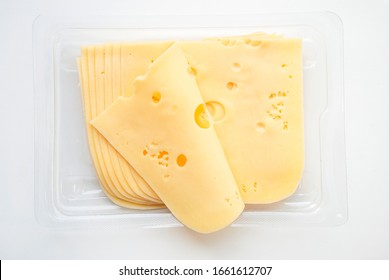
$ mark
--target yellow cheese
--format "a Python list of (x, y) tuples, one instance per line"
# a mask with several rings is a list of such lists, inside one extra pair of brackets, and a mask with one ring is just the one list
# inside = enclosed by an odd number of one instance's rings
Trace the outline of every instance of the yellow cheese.
[(188, 58), (192, 72), (196, 74), (197, 81), (200, 91), (215, 122), (216, 130), (236, 179), (243, 198), (246, 203), (272, 203), (290, 196), (296, 189), (301, 178), (304, 158), (303, 147), (302, 69), (301, 62), (301, 41), (297, 39), (257, 38), (228, 38), (228, 44), (222, 40), (197, 42), (185, 42), (181, 45)]
[[(111, 45), (107, 45), (105, 46), (96, 46), (95, 49), (96, 54), (95, 56), (96, 78), (99, 82), (96, 84), (100, 84), (99, 90), (96, 90), (96, 101), (100, 104), (100, 108), (104, 109), (113, 102), (113, 88), (116, 84), (114, 81), (116, 76), (114, 70), (117, 63), (113, 63), (113, 59), (117, 56), (116, 51), (121, 48), (115, 48)], [(104, 146), (102, 150), (102, 156), (108, 172), (114, 179), (113, 184), (125, 198), (134, 202), (142, 202), (143, 200), (127, 183), (125, 176), (123, 176), (122, 172), (118, 172), (115, 170), (121, 170), (120, 162), (116, 152), (105, 139), (103, 140), (98, 136), (99, 141), (103, 142)], [(101, 109), (97, 111), (101, 112)], [(115, 56), (112, 54), (115, 53)]]
[(96, 104), (94, 99), (93, 99), (95, 83), (94, 74), (94, 48), (84, 48), (82, 51), (82, 57), (78, 61), (79, 70), (82, 89), (82, 96), (86, 122), (86, 126), (88, 135), (90, 151), (94, 162), (96, 171), (105, 194), (115, 203), (120, 206), (137, 209), (148, 209), (159, 208), (162, 206), (147, 205), (139, 204), (128, 201), (122, 198), (115, 188), (113, 188), (101, 159), (101, 153), (98, 152), (100, 148), (99, 143), (95, 141), (95, 137), (99, 134), (89, 123), (89, 121), (96, 112)]
[[(97, 112), (101, 112), (105, 109), (105, 104), (110, 102), (110, 97), (111, 81), (109, 73), (105, 73), (105, 65), (104, 46), (96, 46), (95, 49), (95, 59), (94, 63), (95, 73), (95, 86), (94, 88), (96, 93), (92, 96), (96, 96)], [(130, 189), (125, 190), (118, 179), (117, 174), (113, 171), (118, 168), (116, 167), (110, 156), (116, 152), (112, 147), (106, 140), (105, 138), (97, 134), (94, 139), (99, 143), (100, 150), (99, 148), (98, 152), (101, 152), (101, 157), (103, 160), (103, 165), (105, 168), (108, 177), (112, 184), (120, 194), (123, 197), (138, 203), (141, 201), (137, 195)], [(107, 71), (108, 69), (111, 67), (107, 67)], [(97, 98), (101, 96), (102, 98)]]
[(261, 32), (257, 32), (249, 35), (243, 35), (220, 37), (214, 37), (206, 38), (205, 40), (217, 41), (221, 42), (224, 46), (233, 46), (240, 41), (244, 41), (246, 45), (257, 46), (261, 44), (262, 40), (276, 39), (280, 39), (284, 36), (276, 34), (269, 34)]
[[(113, 63), (116, 67), (120, 64), (120, 71), (116, 71), (114, 77), (121, 77), (121, 83), (116, 83), (117, 87), (113, 89), (113, 97), (112, 101), (116, 99), (119, 95), (126, 96), (130, 96), (133, 92), (133, 83), (135, 78), (139, 75), (145, 73), (154, 60), (162, 54), (166, 49), (172, 45), (172, 42), (162, 42), (158, 43), (150, 43), (120, 44), (120, 55), (113, 55), (116, 60), (119, 56), (121, 61), (115, 61)], [(124, 175), (128, 178), (129, 186), (139, 189), (139, 191), (143, 192), (149, 200), (161, 203), (161, 201), (154, 191), (134, 169), (134, 168), (119, 155), (118, 155)]]
[(243, 210), (244, 206), (231, 171), (219, 141), (207, 114), (199, 91), (194, 78), (189, 74), (187, 62), (183, 53), (178, 45), (174, 45), (155, 61), (146, 76), (136, 79), (134, 94), (128, 98), (120, 97), (100, 115), (90, 122), (123, 156), (143, 177), (153, 188), (157, 194), (178, 220), (190, 228), (199, 232), (206, 233), (218, 230), (226, 226), (236, 219)]
[[(84, 101), (84, 108), (91, 108), (90, 112), (85, 112), (87, 121), (99, 114), (116, 99), (120, 95), (130, 95), (132, 83), (136, 76), (140, 73), (144, 73), (148, 67), (152, 64), (152, 57), (157, 57), (167, 49), (173, 43), (169, 42), (161, 42), (161, 43), (135, 44), (128, 45), (122, 44), (100, 46), (85, 48), (80, 59), (80, 71), (82, 62), (87, 60), (89, 51), (89, 67), (83, 67), (90, 70), (81, 75), (81, 80), (91, 80), (91, 91), (90, 98)], [(95, 165), (99, 165), (102, 167), (101, 172), (106, 174), (107, 179), (109, 182), (109, 189), (119, 198), (132, 202), (161, 207), (161, 201), (155, 193), (119, 153), (109, 145), (103, 137), (92, 129), (88, 134), (89, 142), (93, 140), (96, 147), (96, 160)]]
[[(236, 179), (245, 203), (272, 203), (287, 197), (294, 192), (300, 180), (303, 166), (303, 139), (301, 41), (296, 39), (284, 39), (280, 36), (258, 33), (247, 36), (209, 38), (203, 41), (181, 43), (190, 65), (189, 72), (195, 76), (203, 98), (207, 103), (207, 107), (215, 122), (215, 128)], [(98, 93), (97, 99), (105, 98), (104, 104), (93, 116), (105, 109), (119, 96), (131, 96), (134, 91), (132, 83), (137, 76), (143, 74), (153, 63), (172, 43), (163, 41), (162, 43), (114, 44), (112, 54), (112, 70), (105, 69), (106, 74), (112, 72), (112, 93), (107, 89)], [(147, 183), (122, 156), (113, 149), (107, 148), (114, 167), (109, 169), (118, 179), (111, 187), (119, 197), (135, 202), (141, 200), (146, 204), (160, 203), (158, 196)], [(96, 160), (109, 163), (107, 154), (103, 154)], [(106, 98), (111, 95), (111, 100)]]
[[(118, 88), (120, 89), (123, 80), (121, 76), (122, 71), (120, 62), (121, 58), (121, 45), (106, 45), (104, 50), (100, 47), (101, 50), (98, 56), (96, 56), (96, 60), (105, 61), (105, 68), (97, 70), (97, 76), (101, 79), (105, 79), (105, 85), (104, 89), (96, 93), (97, 100), (102, 104), (102, 110), (98, 110), (101, 112), (112, 103), (121, 92)], [(103, 158), (105, 161), (110, 174), (117, 179), (114, 183), (115, 187), (123, 191), (129, 201), (147, 203), (145, 204), (151, 203), (149, 204), (161, 203), (159, 199), (157, 201), (140, 190), (137, 184), (133, 183), (134, 180), (130, 171), (127, 172), (123, 171), (128, 164), (107, 141)]]

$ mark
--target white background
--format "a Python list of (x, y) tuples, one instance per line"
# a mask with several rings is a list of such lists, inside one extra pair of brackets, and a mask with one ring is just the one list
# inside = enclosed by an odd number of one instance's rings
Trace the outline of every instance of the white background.
[[(342, 1), (338, 0), (316, 1), (202, 1), (144, 1), (56, 1), (0, 0), (0, 240), (0, 259), (42, 258), (46, 259), (77, 258), (101, 259), (112, 258), (135, 259), (214, 259), (389, 259), (389, 31), (389, 0), (361, 1)], [(252, 13), (290, 11), (333, 11), (341, 17), (344, 25), (345, 63), (346, 131), (349, 206), (349, 221), (340, 227), (290, 227), (230, 228), (211, 235), (199, 235), (184, 228), (127, 230), (119, 229), (85, 230), (81, 231), (48, 230), (36, 224), (33, 210), (34, 204), (33, 95), (32, 40), (32, 23), (37, 15), (55, 15), (156, 14), (195, 14)]]

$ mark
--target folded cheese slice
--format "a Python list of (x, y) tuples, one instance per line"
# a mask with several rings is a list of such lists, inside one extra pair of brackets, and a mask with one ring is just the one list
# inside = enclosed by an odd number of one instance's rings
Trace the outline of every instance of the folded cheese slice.
[(130, 98), (120, 97), (101, 114), (90, 122), (138, 172), (146, 180), (177, 219), (190, 228), (201, 233), (209, 233), (220, 229), (228, 225), (238, 217), (243, 210), (244, 204), (239, 193), (236, 183), (218, 138), (207, 113), (195, 80), (188, 70), (187, 61), (180, 47), (176, 43), (157, 59), (145, 76), (137, 78), (135, 82), (134, 93)]
[(237, 182), (243, 198), (246, 203), (272, 203), (283, 199), (294, 193), (301, 179), (303, 167), (304, 153), (303, 128), (302, 71), (301, 40), (279, 38), (275, 36), (267, 38), (259, 34), (253, 36), (243, 37), (222, 38), (198, 42), (182, 42), (181, 46), (186, 54), (191, 68), (191, 72), (195, 74), (200, 91), (215, 122), (215, 128)]

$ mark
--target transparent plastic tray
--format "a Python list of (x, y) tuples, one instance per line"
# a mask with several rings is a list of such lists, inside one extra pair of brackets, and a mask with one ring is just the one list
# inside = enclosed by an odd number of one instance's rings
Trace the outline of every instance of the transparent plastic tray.
[(41, 223), (48, 226), (77, 228), (110, 226), (131, 227), (168, 227), (181, 225), (166, 209), (152, 210), (133, 210), (122, 208), (111, 203), (100, 188), (89, 151), (83, 113), (80, 87), (76, 62), (76, 58), (80, 56), (80, 45), (110, 42), (125, 42), (202, 39), (206, 37), (240, 35), (256, 32), (276, 33), (289, 37), (299, 37), (303, 39), (303, 55), (305, 150), (305, 165), (302, 179), (297, 191), (287, 199), (270, 205), (247, 205), (243, 214), (231, 225), (236, 227), (274, 224), (290, 225), (338, 225), (347, 221), (346, 164), (345, 157), (343, 91), (343, 41), (341, 20), (336, 15), (326, 12), (312, 13), (260, 14), (254, 15), (162, 16), (80, 17), (76, 18), (39, 17), (35, 20), (33, 28), (35, 89), (35, 215)]

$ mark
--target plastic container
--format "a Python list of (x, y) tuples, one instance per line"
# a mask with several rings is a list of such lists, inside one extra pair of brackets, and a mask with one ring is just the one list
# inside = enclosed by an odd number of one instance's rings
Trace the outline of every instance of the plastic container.
[(41, 223), (48, 226), (77, 228), (114, 226), (125, 227), (168, 227), (182, 225), (165, 209), (144, 211), (125, 209), (111, 203), (100, 187), (89, 152), (83, 113), (76, 59), (80, 54), (80, 45), (109, 42), (126, 42), (186, 39), (201, 39), (205, 37), (239, 35), (257, 32), (277, 33), (289, 37), (301, 37), (303, 41), (303, 52), (305, 151), (305, 165), (302, 180), (296, 193), (287, 199), (273, 204), (247, 206), (243, 214), (231, 225), (236, 227), (275, 224), (288, 225), (339, 225), (347, 220), (346, 166), (344, 133), (343, 60), (342, 22), (334, 13), (312, 13), (261, 14), (255, 15), (159, 16), (96, 17), (63, 18), (37, 17), (33, 29), (35, 88), (35, 214)]

